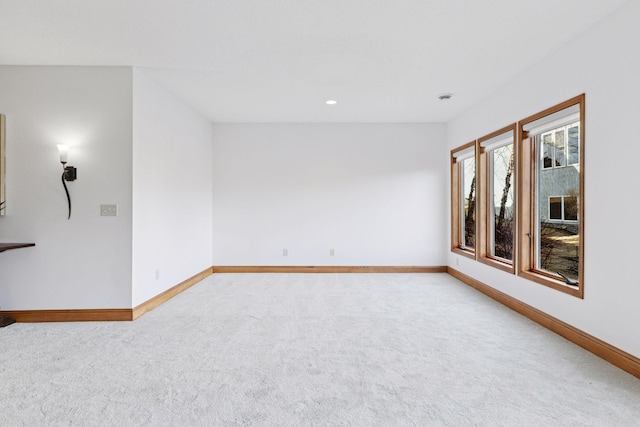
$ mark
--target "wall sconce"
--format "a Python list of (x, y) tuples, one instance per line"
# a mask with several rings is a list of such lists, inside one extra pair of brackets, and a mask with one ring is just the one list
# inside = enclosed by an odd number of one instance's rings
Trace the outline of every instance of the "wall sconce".
[(70, 147), (66, 145), (57, 145), (59, 151), (60, 157), (60, 161), (63, 167), (63, 171), (61, 179), (67, 197), (68, 203), (68, 220), (71, 216), (71, 201), (69, 192), (65, 181), (72, 181), (76, 180), (77, 176), (77, 169), (72, 166), (66, 166), (67, 161), (68, 157), (68, 152), (70, 151)]

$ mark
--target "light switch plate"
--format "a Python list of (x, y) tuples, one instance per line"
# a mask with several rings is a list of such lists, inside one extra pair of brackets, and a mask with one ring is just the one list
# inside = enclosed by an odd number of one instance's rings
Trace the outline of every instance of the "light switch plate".
[(101, 216), (118, 216), (118, 205), (116, 204), (102, 204), (100, 207), (100, 212)]

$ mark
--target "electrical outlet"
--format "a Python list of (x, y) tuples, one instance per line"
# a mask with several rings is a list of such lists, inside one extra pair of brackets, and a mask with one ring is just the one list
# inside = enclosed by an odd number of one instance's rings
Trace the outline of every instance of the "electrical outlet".
[(332, 247), (329, 252), (330, 256), (335, 256), (335, 251)]
[(282, 251), (282, 255), (284, 256), (288, 256), (288, 251), (287, 249), (283, 249)]
[(159, 280), (160, 278), (160, 269), (156, 269), (155, 272), (155, 280)]
[(101, 216), (118, 216), (118, 205), (116, 204), (103, 204), (101, 205), (100, 206), (100, 212)]

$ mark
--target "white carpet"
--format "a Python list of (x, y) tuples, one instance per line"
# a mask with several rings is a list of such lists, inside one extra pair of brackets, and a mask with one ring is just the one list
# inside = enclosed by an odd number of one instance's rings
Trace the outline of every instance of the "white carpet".
[(78, 425), (83, 426), (219, 426), (279, 425), (418, 426), (640, 426), (640, 381), (495, 302), (445, 274), (216, 274), (134, 322), (15, 324), (0, 330), (0, 426)]

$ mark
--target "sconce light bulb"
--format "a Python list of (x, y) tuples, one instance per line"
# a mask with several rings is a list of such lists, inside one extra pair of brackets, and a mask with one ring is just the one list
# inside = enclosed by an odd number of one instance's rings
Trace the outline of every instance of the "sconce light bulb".
[(57, 145), (59, 152), (60, 158), (60, 162), (64, 164), (66, 164), (68, 159), (69, 145), (60, 144), (58, 145)]

